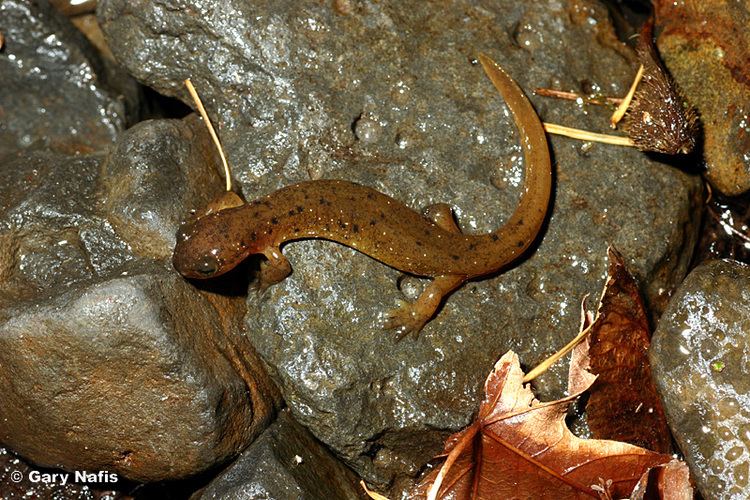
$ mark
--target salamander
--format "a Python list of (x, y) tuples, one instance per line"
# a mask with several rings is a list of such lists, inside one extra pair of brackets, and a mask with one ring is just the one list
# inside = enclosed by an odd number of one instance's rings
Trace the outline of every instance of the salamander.
[(514, 212), (504, 225), (490, 234), (463, 234), (457, 226), (448, 204), (432, 205), (426, 217), (396, 200), (369, 187), (342, 180), (318, 180), (302, 182), (285, 187), (254, 201), (245, 204), (230, 192), (204, 215), (186, 223), (179, 229), (173, 259), (174, 267), (185, 277), (203, 279), (224, 274), (252, 254), (262, 254), (267, 260), (261, 264), (259, 280), (261, 289), (280, 281), (291, 273), (291, 266), (279, 248), (287, 242), (304, 239), (326, 239), (348, 246), (400, 271), (433, 279), (415, 302), (404, 302), (387, 316), (385, 327), (397, 330), (398, 338), (410, 332), (417, 334), (435, 314), (444, 297), (468, 280), (497, 272), (522, 255), (535, 239), (546, 217), (551, 192), (551, 162), (546, 136), (539, 118), (523, 92), (506, 72), (483, 53), (478, 58), (486, 73), (504, 98), (518, 128), (525, 159), (526, 170), (521, 196)]

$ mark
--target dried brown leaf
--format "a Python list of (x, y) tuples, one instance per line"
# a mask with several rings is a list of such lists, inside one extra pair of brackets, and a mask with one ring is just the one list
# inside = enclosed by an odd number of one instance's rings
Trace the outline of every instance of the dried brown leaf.
[(414, 492), (415, 496), (432, 498), (477, 499), (533, 498), (558, 500), (590, 498), (624, 498), (630, 494), (644, 473), (653, 467), (670, 461), (671, 457), (631, 445), (612, 441), (580, 439), (571, 433), (564, 421), (568, 404), (577, 394), (561, 400), (545, 403), (536, 400), (529, 386), (522, 383), (523, 375), (516, 353), (508, 352), (497, 363), (485, 383), (485, 395), (476, 420), (472, 425), (448, 438), (444, 452), (447, 456), (441, 468), (427, 475)]
[(639, 293), (636, 281), (627, 270), (619, 253), (610, 247), (609, 252), (610, 267), (609, 275), (589, 337), (588, 359), (571, 359), (570, 377), (581, 377), (580, 370), (587, 370), (598, 377), (589, 390), (590, 395), (586, 408), (587, 422), (594, 438), (622, 441), (662, 453), (672, 453), (671, 436), (660, 399), (653, 384), (648, 356), (651, 335), (645, 307)]

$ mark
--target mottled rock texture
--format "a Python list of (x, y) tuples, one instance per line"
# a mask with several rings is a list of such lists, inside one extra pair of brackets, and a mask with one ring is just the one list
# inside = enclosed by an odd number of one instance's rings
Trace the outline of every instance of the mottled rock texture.
[(221, 189), (212, 146), (200, 121), (194, 118), (144, 122), (122, 134), (110, 153), (70, 156), (49, 152), (31, 152), (1, 165), (0, 204), (0, 379), (8, 381), (0, 386), (0, 441), (37, 464), (68, 469), (110, 470), (135, 480), (148, 481), (185, 477), (216, 466), (240, 451), (263, 429), (274, 403), (275, 393), (251, 347), (240, 334), (244, 304), (241, 297), (228, 297), (198, 290), (174, 272), (169, 259), (178, 221), (187, 213), (186, 201), (203, 201)]
[[(433, 202), (450, 202), (464, 231), (485, 233), (503, 223), (516, 205), (524, 167), (515, 129), (500, 98), (474, 60), (480, 51), (490, 54), (514, 76), (529, 95), (535, 86), (623, 95), (635, 71), (632, 53), (615, 38), (603, 6), (591, 1), (495, 2), (257, 2), (189, 0), (178, 5), (165, 1), (104, 0), (97, 13), (115, 57), (143, 83), (188, 102), (181, 81), (191, 76), (218, 125), (236, 176), (249, 199), (298, 180), (339, 177), (375, 187), (418, 209)], [(382, 486), (415, 473), (441, 445), (443, 436), (467, 424), (477, 407), (482, 381), (500, 355), (513, 348), (529, 368), (566, 343), (577, 331), (580, 299), (586, 293), (599, 294), (605, 276), (607, 244), (615, 244), (638, 276), (650, 303), (658, 313), (685, 272), (695, 239), (698, 219), (692, 216), (700, 199), (700, 180), (633, 150), (556, 138), (552, 140), (556, 188), (549, 224), (529, 258), (498, 276), (469, 283), (451, 297), (418, 339), (410, 338), (397, 344), (381, 325), (382, 314), (402, 298), (413, 298), (425, 281), (409, 277), (396, 286), (400, 273), (341, 245), (319, 241), (289, 244), (284, 250), (295, 268), (292, 276), (260, 296), (250, 295), (246, 322), (250, 338), (271, 368), (295, 417), (371, 483)], [(602, 128), (608, 111), (532, 97), (544, 120), (590, 129)], [(547, 399), (563, 393), (566, 368), (560, 365), (538, 382), (540, 397)]]
[(314, 499), (318, 498), (347, 499), (365, 498), (363, 489), (359, 486), (357, 476), (340, 462), (303, 427), (292, 418), (288, 410), (284, 410), (270, 427), (264, 431), (242, 455), (197, 495), (196, 500), (222, 499), (249, 500), (264, 498), (279, 500)]
[(670, 427), (704, 498), (734, 500), (747, 499), (750, 468), (750, 340), (750, 267), (735, 261), (709, 261), (693, 270), (676, 292), (662, 318), (654, 335), (651, 350), (651, 363), (657, 386), (663, 398)]
[(680, 2), (660, 0), (655, 2), (656, 24), (661, 30), (658, 40), (658, 46), (664, 61), (689, 100), (699, 111), (704, 132), (704, 150), (707, 179), (719, 190), (728, 195), (737, 195), (750, 190), (750, 33), (747, 28), (750, 24), (750, 3), (746, 1), (707, 0), (685, 0)]
[(69, 154), (80, 152), (89, 153), (109, 144), (126, 125), (126, 102), (135, 105), (134, 89), (123, 77), (116, 86), (125, 93), (113, 89), (106, 78), (116, 73), (106, 66), (93, 48), (68, 20), (43, 0), (36, 2), (5, 0), (0, 4), (0, 31), (4, 36), (4, 45), (0, 54), (0, 72), (3, 76), (3, 89), (0, 93), (0, 159), (19, 150), (47, 149)]

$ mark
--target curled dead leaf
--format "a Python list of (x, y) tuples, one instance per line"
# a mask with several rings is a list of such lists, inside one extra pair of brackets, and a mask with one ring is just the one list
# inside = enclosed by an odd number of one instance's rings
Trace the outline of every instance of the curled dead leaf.
[(564, 422), (567, 406), (579, 393), (557, 401), (542, 403), (536, 400), (529, 386), (523, 384), (523, 374), (516, 354), (509, 350), (497, 363), (485, 383), (485, 396), (476, 419), (469, 427), (449, 437), (445, 446), (442, 466), (426, 475), (412, 493), (419, 498), (489, 499), (524, 498), (546, 499), (619, 498), (628, 497), (645, 474), (654, 467), (671, 462), (673, 457), (615, 441), (581, 439), (572, 434)]

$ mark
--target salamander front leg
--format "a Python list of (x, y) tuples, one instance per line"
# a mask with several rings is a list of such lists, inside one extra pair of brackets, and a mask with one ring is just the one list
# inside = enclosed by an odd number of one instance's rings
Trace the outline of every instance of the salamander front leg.
[(264, 292), (268, 287), (280, 282), (285, 278), (291, 274), (292, 270), (290, 262), (283, 255), (278, 247), (276, 248), (269, 248), (262, 253), (268, 259), (260, 263), (260, 271), (257, 284), (257, 288), (260, 293)]
[(437, 203), (425, 207), (423, 211), (423, 215), (437, 225), (443, 229), (450, 232), (459, 233), (461, 232), (453, 215), (452, 207), (445, 203)]
[(428, 321), (434, 316), (444, 297), (466, 282), (466, 277), (461, 275), (444, 275), (435, 277), (413, 304), (402, 300), (398, 308), (390, 311), (385, 322), (385, 328), (396, 330), (397, 341), (411, 333), (417, 335)]

